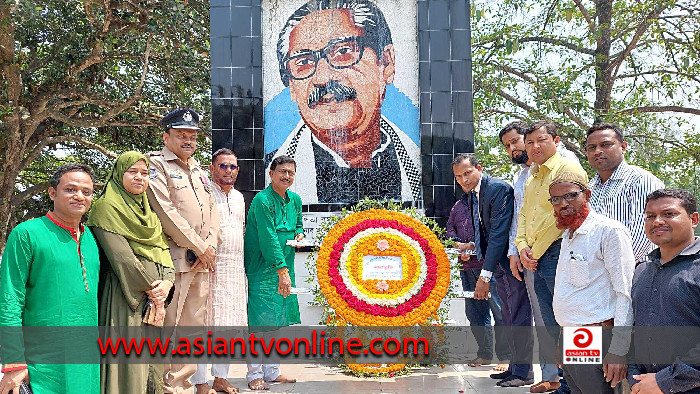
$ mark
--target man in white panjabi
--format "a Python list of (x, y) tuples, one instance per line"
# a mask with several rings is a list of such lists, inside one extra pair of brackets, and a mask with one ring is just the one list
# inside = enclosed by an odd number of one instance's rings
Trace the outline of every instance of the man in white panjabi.
[[(245, 274), (243, 255), (243, 244), (245, 225), (245, 204), (242, 194), (233, 188), (239, 171), (236, 155), (230, 150), (224, 148), (216, 151), (213, 155), (210, 170), (215, 185), (212, 192), (219, 214), (221, 229), (221, 236), (213, 272), (211, 272), (208, 305), (209, 326), (230, 327), (247, 326), (247, 280)], [(196, 385), (196, 394), (234, 393), (239, 391), (227, 380), (230, 363), (224, 364), (212, 364), (211, 372), (214, 377), (213, 387), (208, 386), (206, 372), (207, 364), (199, 364), (196, 373), (190, 380)]]

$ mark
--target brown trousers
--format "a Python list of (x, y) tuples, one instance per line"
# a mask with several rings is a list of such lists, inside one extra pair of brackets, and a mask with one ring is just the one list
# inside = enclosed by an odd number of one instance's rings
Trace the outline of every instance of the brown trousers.
[[(165, 326), (188, 327), (206, 326), (207, 312), (207, 301), (209, 290), (209, 272), (178, 272), (175, 279), (173, 299), (166, 310)], [(197, 364), (171, 364), (164, 365), (164, 393), (184, 393), (193, 386), (188, 379), (197, 371)], [(172, 345), (177, 346), (177, 328), (170, 340)]]

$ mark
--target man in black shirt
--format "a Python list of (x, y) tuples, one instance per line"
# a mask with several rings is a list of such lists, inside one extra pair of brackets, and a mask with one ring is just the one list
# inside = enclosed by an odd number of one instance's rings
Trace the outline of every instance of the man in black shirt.
[[(678, 189), (660, 189), (647, 195), (645, 211), (645, 234), (658, 248), (650, 253), (647, 260), (637, 267), (632, 285), (632, 300), (635, 319), (634, 325), (650, 327), (673, 326), (688, 328), (700, 326), (700, 240), (693, 235), (699, 221), (696, 200), (690, 192)], [(700, 365), (684, 364), (691, 362), (700, 351), (698, 347), (688, 350), (689, 346), (681, 344), (680, 335), (651, 335), (660, 329), (636, 329), (633, 343), (636, 363), (629, 366), (628, 378), (633, 393), (663, 393), (700, 392)], [(672, 364), (650, 364), (641, 362), (653, 362), (663, 353), (668, 353), (677, 360)]]

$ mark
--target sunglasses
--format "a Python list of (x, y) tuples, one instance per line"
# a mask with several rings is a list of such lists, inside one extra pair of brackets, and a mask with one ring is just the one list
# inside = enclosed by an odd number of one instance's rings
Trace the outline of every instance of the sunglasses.
[(239, 168), (239, 166), (232, 164), (221, 163), (220, 165), (219, 163), (219, 168), (224, 171), (228, 170), (229, 168), (233, 171)]

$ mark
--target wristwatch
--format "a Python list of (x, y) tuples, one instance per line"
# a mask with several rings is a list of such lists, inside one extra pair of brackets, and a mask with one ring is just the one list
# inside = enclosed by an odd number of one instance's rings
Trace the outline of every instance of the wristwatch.
[(485, 277), (480, 275), (478, 279), (483, 282), (488, 284), (489, 282), (490, 284), (490, 278)]

